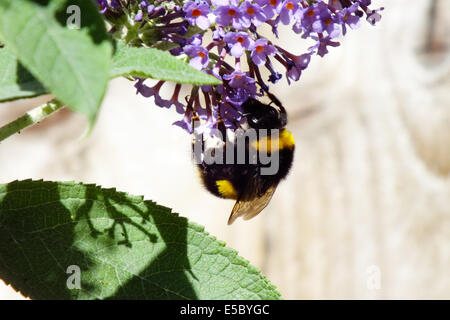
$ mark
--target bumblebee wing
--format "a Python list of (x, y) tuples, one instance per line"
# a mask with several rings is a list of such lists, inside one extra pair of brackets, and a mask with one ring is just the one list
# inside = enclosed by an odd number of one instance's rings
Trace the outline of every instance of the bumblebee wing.
[[(277, 186), (276, 185), (269, 187), (267, 191), (259, 197), (251, 199), (246, 199), (246, 194), (244, 193), (237, 201), (233, 208), (228, 221), (228, 225), (232, 224), (238, 217), (242, 217), (244, 220), (248, 220), (256, 216), (267, 206), (271, 199), (275, 191)], [(247, 188), (248, 192), (252, 190)]]

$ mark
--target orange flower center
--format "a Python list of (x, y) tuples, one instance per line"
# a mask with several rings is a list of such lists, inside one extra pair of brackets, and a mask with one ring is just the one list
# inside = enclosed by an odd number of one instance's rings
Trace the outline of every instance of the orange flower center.
[(294, 4), (292, 2), (288, 2), (290, 3), (287, 3), (285, 7), (289, 10), (293, 10), (294, 8)]
[(312, 17), (315, 13), (314, 10), (310, 10), (307, 14), (308, 17)]
[(257, 45), (255, 49), (258, 53), (262, 51), (263, 51), (264, 47), (265, 46), (259, 45), (258, 46)]
[(237, 80), (238, 79), (242, 78), (242, 76), (237, 74), (234, 76)]
[(200, 56), (203, 60), (206, 56), (206, 54), (204, 52), (200, 51), (198, 52), (198, 56)]
[(270, 0), (270, 5), (275, 6), (277, 5), (278, 1), (276, 0)]
[(329, 18), (324, 21), (326, 25), (328, 25), (332, 23), (332, 19), (330, 18)]
[(238, 42), (242, 44), (245, 40), (245, 38), (241, 36), (239, 36), (236, 38), (237, 42)]
[(236, 15), (236, 11), (233, 9), (229, 9), (228, 11), (228, 15), (233, 16), (235, 16)]
[(254, 15), (255, 13), (255, 12), (254, 8), (250, 7), (248, 8), (247, 8), (246, 12), (250, 15)]
[(202, 13), (201, 10), (200, 10), (196, 8), (192, 10), (192, 16), (197, 17), (201, 16)]

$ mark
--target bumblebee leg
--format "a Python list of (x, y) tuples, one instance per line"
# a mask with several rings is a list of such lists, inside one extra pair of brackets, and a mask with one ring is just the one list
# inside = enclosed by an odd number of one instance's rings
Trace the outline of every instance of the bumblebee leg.
[(200, 120), (196, 112), (193, 109), (193, 115), (191, 120), (192, 132), (192, 151), (194, 155), (194, 157), (198, 155), (196, 155), (196, 151), (197, 151), (195, 147), (198, 141), (201, 140), (201, 146), (203, 151), (204, 149), (204, 144), (203, 135), (200, 135), (195, 131), (196, 125)]
[[(191, 95), (185, 98), (187, 103), (187, 108), (192, 114), (191, 120), (192, 136), (192, 141), (191, 139), (192, 147), (192, 157), (196, 164), (202, 165), (202, 156), (204, 149), (204, 144), (203, 135), (199, 135), (196, 131), (196, 124), (199, 124), (200, 120), (199, 116), (195, 110), (192, 106), (195, 98), (197, 94), (193, 91)], [(201, 150), (198, 150), (198, 142), (201, 141)]]
[(222, 140), (226, 145), (227, 141), (227, 138), (226, 129), (223, 118), (222, 119), (221, 113), (221, 109), (219, 104), (218, 109), (218, 115), (217, 128), (221, 134), (222, 136)]

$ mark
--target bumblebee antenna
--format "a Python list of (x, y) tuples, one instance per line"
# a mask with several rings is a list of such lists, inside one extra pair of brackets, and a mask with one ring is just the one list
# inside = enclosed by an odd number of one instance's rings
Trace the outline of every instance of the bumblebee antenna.
[(283, 128), (287, 123), (287, 113), (285, 109), (277, 97), (268, 91), (266, 91), (266, 93), (272, 102), (278, 107), (280, 111), (280, 118)]
[(279, 108), (283, 108), (282, 104), (281, 103), (278, 99), (278, 98), (274, 97), (276, 96), (274, 95), (268, 91), (266, 91), (267, 96), (270, 98), (271, 102), (275, 103)]

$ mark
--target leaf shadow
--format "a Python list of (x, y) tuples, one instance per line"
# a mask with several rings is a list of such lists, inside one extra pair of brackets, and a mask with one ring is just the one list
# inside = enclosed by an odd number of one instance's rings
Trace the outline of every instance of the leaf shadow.
[[(129, 217), (117, 209), (115, 205), (127, 206), (130, 210), (139, 214), (142, 218), (142, 222), (148, 219), (148, 214), (127, 198), (124, 193), (118, 192), (114, 189), (102, 189), (94, 185), (86, 185), (84, 197), (85, 201), (83, 205), (76, 211), (75, 218), (78, 221), (84, 219), (88, 226), (92, 237), (96, 238), (101, 235), (107, 233), (111, 239), (115, 239), (115, 231), (117, 226), (121, 227), (123, 239), (119, 240), (116, 244), (123, 244), (131, 248), (131, 243), (128, 236), (127, 224), (137, 229), (149, 238), (147, 239), (153, 243), (157, 240), (156, 235), (149, 232), (139, 224), (134, 221)], [(98, 230), (94, 225), (90, 213), (93, 209), (94, 203), (99, 201), (104, 203), (104, 207), (109, 217), (113, 221), (112, 225), (102, 230)]]
[(137, 292), (139, 296), (133, 298), (141, 299), (145, 298), (152, 299), (169, 299), (173, 300), (198, 299), (192, 280), (198, 280), (192, 272), (190, 262), (188, 257), (187, 242), (188, 220), (173, 213), (167, 208), (160, 206), (155, 210), (153, 202), (146, 201), (147, 213), (152, 211), (151, 218), (153, 223), (166, 246), (164, 250), (143, 270), (124, 285), (110, 298), (115, 299), (124, 299), (129, 298), (131, 292)]
[(80, 29), (79, 31), (86, 31), (95, 44), (100, 44), (106, 41), (112, 42), (112, 40), (107, 34), (104, 21), (100, 15), (98, 7), (94, 4), (94, 1), (65, 0), (59, 7), (59, 9), (55, 13), (55, 17), (59, 24), (64, 27), (67, 27), (68, 22), (73, 15), (79, 15)]
[(31, 0), (31, 2), (33, 2), (37, 4), (42, 6), (46, 6), (48, 5), (50, 0)]
[[(98, 8), (92, 0), (87, 1), (73, 0), (63, 0), (63, 2), (59, 3), (54, 14), (55, 19), (61, 26), (66, 27), (71, 16), (75, 15), (79, 15), (80, 29), (84, 30), (88, 33), (95, 44), (99, 44), (105, 41), (112, 41), (105, 31), (105, 27), (104, 22), (99, 13)], [(28, 0), (42, 7), (47, 7), (54, 6), (54, 3), (48, 0)]]
[[(0, 278), (10, 284), (24, 295), (33, 299), (72, 299), (78, 295), (80, 290), (76, 289), (70, 290), (67, 285), (68, 276), (67, 267), (77, 265), (82, 273), (94, 265), (93, 261), (81, 251), (73, 246), (74, 231), (71, 223), (69, 210), (59, 202), (58, 184), (51, 182), (43, 182), (39, 185), (28, 180), (29, 185), (25, 188), (17, 182), (9, 183), (6, 193), (0, 205)], [(13, 209), (24, 197), (28, 197), (29, 206)], [(34, 199), (40, 199), (44, 204), (38, 207), (32, 205)], [(88, 291), (92, 289), (89, 284), (83, 284), (83, 289)], [(40, 223), (45, 225), (40, 229), (46, 232), (41, 232), (36, 227)], [(51, 227), (52, 221), (56, 223)]]
[(47, 93), (49, 91), (21, 64), (18, 60), (16, 68), (16, 77), (17, 81), (16, 81), (18, 85), (22, 91), (28, 91), (33, 92), (33, 95), (39, 95)]
[[(192, 282), (195, 277), (191, 272), (187, 248), (188, 226), (187, 219), (178, 217), (167, 208), (159, 206), (149, 201), (142, 201), (111, 189), (103, 189), (94, 185), (83, 185), (28, 180), (26, 181), (9, 183), (3, 199), (0, 191), (0, 277), (27, 296), (33, 299), (185, 299), (197, 299)], [(81, 289), (68, 289), (67, 282), (70, 275), (65, 272), (70, 265), (77, 265), (81, 271)], [(128, 276), (112, 283), (105, 275), (113, 261), (118, 261), (120, 271)], [(76, 196), (64, 190), (79, 187)], [(20, 207), (25, 200), (26, 204)]]

